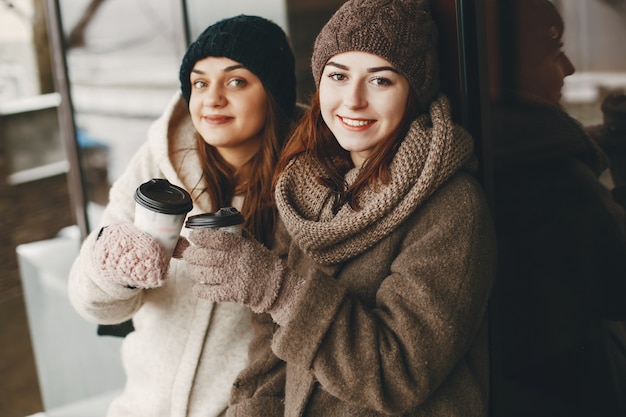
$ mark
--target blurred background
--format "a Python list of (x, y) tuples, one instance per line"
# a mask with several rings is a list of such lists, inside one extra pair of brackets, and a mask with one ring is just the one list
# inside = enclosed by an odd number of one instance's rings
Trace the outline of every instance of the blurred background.
[[(120, 338), (96, 335), (96, 327), (81, 320), (69, 306), (65, 286), (70, 265), (77, 254), (81, 239), (96, 225), (111, 183), (121, 174), (135, 150), (146, 138), (147, 129), (178, 88), (178, 67), (187, 45), (208, 25), (224, 17), (243, 13), (260, 15), (274, 20), (288, 32), (296, 55), (299, 100), (304, 103), (313, 89), (309, 63), (313, 40), (321, 27), (343, 0), (187, 0), (0, 0), (0, 261), (0, 415), (4, 417), (43, 416), (104, 416), (107, 403), (124, 382), (119, 356)], [(482, 178), (489, 191), (489, 167), (488, 100), (497, 86), (497, 31), (493, 30), (499, 18), (500, 0), (470, 1), (430, 0), (440, 27), (443, 90), (451, 97), (457, 119), (475, 136), (483, 167)], [(626, 7), (623, 0), (562, 0), (554, 2), (565, 20), (565, 50), (578, 70), (565, 81), (562, 105), (586, 126), (602, 124), (601, 102), (608, 92), (626, 89)]]

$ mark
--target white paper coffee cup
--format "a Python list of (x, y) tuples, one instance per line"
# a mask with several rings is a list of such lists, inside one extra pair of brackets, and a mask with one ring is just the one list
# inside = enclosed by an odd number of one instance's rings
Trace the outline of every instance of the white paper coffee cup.
[(134, 197), (136, 203), (134, 225), (143, 231), (148, 233), (156, 239), (164, 250), (166, 257), (170, 258), (175, 248), (187, 214), (193, 207), (190, 195), (183, 189), (170, 183), (164, 179), (153, 179), (137, 187)]

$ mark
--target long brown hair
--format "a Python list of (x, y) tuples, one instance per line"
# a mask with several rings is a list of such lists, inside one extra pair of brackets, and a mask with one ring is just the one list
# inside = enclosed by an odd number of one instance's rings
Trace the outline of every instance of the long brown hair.
[(311, 106), (300, 120), (283, 149), (274, 176), (273, 185), (275, 186), (279, 176), (285, 169), (290, 160), (301, 154), (319, 161), (327, 175), (315, 179), (341, 197), (336, 200), (336, 210), (345, 203), (349, 203), (353, 209), (359, 210), (358, 197), (367, 185), (386, 184), (391, 180), (389, 166), (401, 142), (399, 139), (405, 135), (411, 123), (420, 113), (417, 97), (412, 89), (409, 93), (403, 117), (397, 129), (391, 133), (387, 139), (379, 142), (375, 147), (371, 155), (363, 165), (356, 180), (349, 189), (345, 190), (344, 179), (345, 174), (354, 166), (350, 157), (349, 152), (343, 149), (322, 118), (320, 105), (319, 94), (315, 94), (311, 100)]
[(276, 221), (276, 212), (272, 192), (272, 178), (279, 154), (285, 139), (289, 133), (291, 121), (266, 89), (267, 103), (267, 116), (262, 132), (261, 148), (255, 155), (238, 170), (233, 167), (224, 160), (213, 146), (207, 144), (200, 135), (196, 133), (198, 147), (203, 171), (207, 186), (203, 191), (209, 195), (212, 204), (215, 209), (222, 207), (230, 206), (234, 195), (244, 195), (244, 200), (241, 212), (245, 220), (243, 228), (261, 242), (267, 245), (271, 242)]

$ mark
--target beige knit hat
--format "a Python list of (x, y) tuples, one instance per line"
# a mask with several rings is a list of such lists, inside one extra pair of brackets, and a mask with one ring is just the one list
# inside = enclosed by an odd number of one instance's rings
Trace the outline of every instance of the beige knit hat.
[(316, 85), (318, 88), (324, 66), (331, 57), (340, 53), (351, 51), (368, 52), (385, 58), (405, 76), (416, 93), (423, 109), (427, 109), (431, 101), (437, 96), (439, 89), (439, 73), (437, 54), (437, 29), (431, 16), (428, 0), (350, 0), (343, 4), (322, 29), (315, 41), (312, 57), (312, 70)]

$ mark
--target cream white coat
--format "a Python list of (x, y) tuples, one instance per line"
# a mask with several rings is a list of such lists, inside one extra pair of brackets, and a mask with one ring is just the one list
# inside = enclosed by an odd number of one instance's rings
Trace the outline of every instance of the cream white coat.
[(233, 303), (213, 303), (196, 298), (192, 292), (193, 281), (187, 276), (184, 262), (176, 259), (171, 260), (167, 281), (162, 287), (150, 290), (130, 289), (110, 283), (100, 277), (91, 263), (93, 247), (100, 227), (114, 223), (133, 222), (135, 203), (133, 197), (136, 187), (153, 178), (163, 178), (185, 189), (192, 195), (194, 207), (190, 215), (213, 211), (207, 195), (200, 192), (203, 187), (202, 172), (191, 122), (186, 102), (177, 93), (159, 119), (149, 128), (148, 139), (136, 153), (125, 171), (111, 188), (109, 202), (103, 213), (100, 224), (85, 240), (70, 273), (69, 292), (71, 303), (79, 314), (93, 323), (104, 324), (120, 323), (132, 317), (135, 330), (125, 338), (122, 348), (122, 357), (127, 379), (125, 390), (111, 405), (107, 417), (135, 417), (162, 416), (173, 417), (218, 416), (224, 413), (227, 406), (231, 386), (237, 374), (247, 364), (247, 349), (251, 334), (249, 309)]

